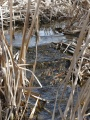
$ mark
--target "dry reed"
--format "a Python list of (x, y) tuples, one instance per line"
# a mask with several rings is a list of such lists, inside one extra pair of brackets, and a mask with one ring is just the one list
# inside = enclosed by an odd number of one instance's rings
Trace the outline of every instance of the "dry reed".
[[(7, 11), (10, 15), (9, 19), (10, 23), (10, 46), (9, 46), (5, 37), (3, 27), (3, 23), (5, 19), (5, 15), (3, 18), (3, 15), (1, 7), (0, 8), (1, 12), (2, 32), (0, 32), (0, 120), (4, 119), (7, 120), (11, 119), (12, 120), (22, 120), (33, 119), (35, 115), (36, 109), (40, 101), (41, 100), (45, 102), (38, 94), (32, 92), (32, 89), (34, 89), (37, 87), (33, 87), (33, 81), (36, 80), (41, 89), (42, 86), (35, 74), (35, 70), (37, 61), (37, 44), (39, 40), (39, 33), (38, 35), (39, 25), (38, 19), (42, 6), (46, 3), (40, 0), (37, 0), (35, 8), (34, 15), (32, 15), (32, 19), (31, 26), (30, 26), (28, 34), (26, 35), (27, 30), (29, 22), (29, 12), (31, 8), (31, 1), (29, 0), (28, 1), (25, 20), (23, 31), (22, 45), (21, 48), (20, 53), (18, 56), (19, 60), (15, 60), (14, 56), (13, 55), (13, 50), (12, 39), (13, 41), (12, 34), (12, 19), (13, 19), (12, 15), (13, 11), (12, 7), (13, 7), (12, 1), (8, 0), (10, 5), (10, 11)], [(82, 41), (83, 43), (83, 38), (85, 38), (84, 34), (87, 29), (89, 19), (90, 15), (90, 11), (87, 10), (86, 9), (86, 13), (88, 11), (88, 13), (83, 25), (81, 22), (82, 27), (78, 40), (78, 41), (72, 60), (68, 73), (62, 83), (59, 87), (57, 91), (54, 109), (53, 111), (52, 120), (56, 119), (55, 118), (55, 114), (57, 101), (59, 93), (59, 91), (63, 85), (64, 87), (64, 91), (63, 91), (59, 102), (58, 107), (60, 114), (60, 116), (62, 120), (68, 120), (66, 119), (74, 120), (77, 118), (79, 120), (85, 119), (83, 118), (89, 115), (86, 113), (90, 100), (90, 95), (88, 91), (89, 91), (90, 87), (90, 77), (87, 81), (85, 85), (82, 87), (80, 92), (77, 90), (78, 86), (77, 81), (78, 83), (78, 78), (81, 73), (81, 68), (84, 60), (84, 56), (89, 43), (90, 43), (90, 29), (89, 27), (87, 38), (85, 39), (85, 43), (83, 47), (81, 49)], [(71, 26), (76, 17), (77, 17), (76, 22), (78, 19), (78, 15), (81, 15), (81, 10), (85, 11), (85, 9), (81, 8), (83, 6), (81, 2), (77, 2), (77, 6), (81, 5), (79, 9), (75, 9), (77, 0), (72, 3), (72, 1), (71, 0), (65, 1), (61, 1), (55, 0), (57, 1), (53, 1), (52, 5), (47, 6), (47, 9), (49, 6), (50, 10), (51, 18), (56, 15), (57, 11), (56, 6), (59, 10), (59, 5), (60, 5), (62, 9), (60, 11), (65, 18), (67, 13), (73, 17), (73, 18), (70, 22), (69, 26)], [(26, 63), (26, 55), (28, 47), (29, 42), (31, 38), (34, 27), (35, 27), (36, 35), (36, 56), (32, 71), (26, 68), (29, 64)], [(71, 74), (75, 74), (75, 78), (71, 86), (72, 90), (71, 92), (64, 112), (62, 112), (60, 105), (67, 86), (67, 84), (70, 79)], [(36, 100), (35, 105), (30, 105), (30, 103), (29, 99), (30, 97), (34, 98)], [(26, 75), (26, 71), (31, 73), (32, 75), (30, 79), (27, 79)], [(76, 102), (75, 104), (73, 99), (76, 91), (78, 93)], [(27, 116), (27, 108), (30, 112), (29, 116)], [(76, 65), (78, 61), (79, 59), (79, 66)], [(48, 20), (50, 20), (48, 17), (44, 15)], [(29, 105), (32, 108), (30, 109), (29, 109)], [(68, 118), (68, 112), (70, 116)], [(68, 49), (66, 47), (66, 49), (64, 52)], [(79, 23), (82, 19), (78, 22), (79, 25)], [(80, 13), (76, 13), (80, 11)]]

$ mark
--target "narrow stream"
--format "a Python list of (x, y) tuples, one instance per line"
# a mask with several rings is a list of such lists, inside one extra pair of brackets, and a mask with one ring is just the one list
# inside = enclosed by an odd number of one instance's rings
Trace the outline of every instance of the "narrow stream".
[[(57, 33), (54, 31), (52, 26), (51, 25), (49, 26), (41, 27), (39, 31), (40, 39), (38, 45), (41, 45), (38, 48), (38, 55), (36, 71), (35, 73), (38, 78), (40, 81), (43, 87), (43, 88), (35, 90), (33, 91), (40, 94), (42, 98), (48, 100), (48, 103), (46, 103), (45, 107), (46, 108), (39, 112), (38, 116), (38, 120), (50, 120), (52, 119), (52, 115), (54, 107), (56, 97), (56, 93), (57, 89), (60, 84), (60, 80), (62, 79), (62, 80), (64, 79), (64, 75), (59, 78), (56, 79), (55, 77), (57, 74), (61, 74), (61, 73), (65, 72), (66, 68), (65, 67), (66, 61), (62, 59), (62, 58), (66, 56), (66, 54), (60, 52), (60, 51), (53, 49), (55, 48), (50, 47), (50, 44), (53, 42), (57, 43), (62, 41), (66, 41), (68, 40), (66, 36), (65, 37), (63, 33)], [(33, 35), (30, 41), (29, 46), (29, 52), (27, 54), (27, 58), (26, 58), (28, 63), (34, 62), (35, 58), (35, 35)], [(18, 47), (20, 47), (22, 43), (22, 31), (18, 31), (20, 32), (15, 32), (15, 40), (13, 40), (13, 46)], [(63, 99), (61, 107), (62, 109), (62, 111), (64, 111), (67, 98), (68, 98), (71, 90), (70, 85), (69, 87), (68, 85), (66, 94), (64, 95), (65, 99)], [(56, 105), (56, 107), (55, 120), (60, 120), (60, 114), (58, 109), (58, 105)], [(6, 39), (7, 37), (8, 42), (10, 42), (10, 35), (8, 34), (6, 34)], [(63, 88), (62, 87), (59, 93), (59, 97), (60, 96), (63, 90)], [(27, 74), (28, 78), (30, 78), (30, 74), (28, 72)], [(35, 82), (36, 86), (38, 86), (37, 83), (38, 82)], [(70, 36), (69, 39), (72, 39)], [(58, 26), (57, 24), (56, 27)], [(28, 68), (31, 69), (33, 68)], [(59, 102), (59, 99), (58, 100)]]

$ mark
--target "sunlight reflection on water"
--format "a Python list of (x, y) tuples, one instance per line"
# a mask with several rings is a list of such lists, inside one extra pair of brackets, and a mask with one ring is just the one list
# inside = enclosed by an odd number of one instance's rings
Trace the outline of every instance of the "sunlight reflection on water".
[[(40, 45), (47, 44), (52, 42), (56, 42), (56, 43), (61, 41), (64, 40), (65, 42), (66, 38), (62, 33), (57, 33), (59, 34), (54, 33), (54, 32), (51, 28), (46, 30), (44, 29), (40, 29), (39, 33), (40, 37), (40, 39), (38, 43), (38, 45)], [(13, 46), (20, 47), (22, 43), (22, 32), (17, 33), (19, 32), (15, 33), (15, 40), (13, 40)], [(36, 38), (34, 34), (31, 38), (29, 45), (29, 47), (35, 46), (36, 40)], [(8, 41), (9, 43), (10, 41), (10, 35), (7, 34), (6, 37)]]

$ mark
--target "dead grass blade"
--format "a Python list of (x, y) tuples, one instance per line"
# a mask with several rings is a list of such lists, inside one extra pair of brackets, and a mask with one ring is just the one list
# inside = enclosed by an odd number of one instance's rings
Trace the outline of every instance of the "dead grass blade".
[[(73, 68), (74, 68), (77, 60), (77, 57), (79, 53), (80, 47), (82, 43), (83, 39), (83, 35), (85, 31), (87, 23), (89, 19), (89, 15), (90, 13), (88, 13), (87, 17), (82, 28), (78, 41), (75, 51), (73, 57), (69, 71), (66, 77), (65, 76), (66, 83), (64, 84), (68, 84), (67, 83), (69, 79), (69, 77)], [(67, 111), (69, 110), (70, 103), (71, 105), (72, 98), (72, 94), (71, 94), (68, 101), (64, 114), (64, 117), (68, 116), (67, 115)], [(75, 85), (73, 89), (73, 95), (74, 93), (76, 84), (78, 79), (78, 75), (77, 74), (76, 78), (75, 82), (76, 81)], [(78, 72), (79, 74), (79, 71)], [(65, 85), (65, 86), (66, 86), (67, 85)]]
[(38, 105), (39, 99), (37, 99), (35, 104), (31, 112), (29, 119), (33, 119), (34, 117), (34, 113), (35, 115), (36, 108)]
[(22, 59), (26, 60), (25, 59), (23, 55), (23, 53), (27, 52), (24, 50), (25, 46), (24, 48), (25, 44), (25, 41), (26, 33), (28, 26), (29, 20), (29, 16), (30, 12), (29, 14), (30, 9), (29, 11), (31, 3), (31, 2), (32, 1), (28, 0), (28, 5), (26, 15), (26, 19), (25, 20), (23, 32), (22, 43), (20, 54), (20, 63), (22, 63)]
[(60, 104), (58, 108), (59, 109), (60, 115), (60, 117), (63, 119), (61, 120), (65, 120), (63, 113), (60, 107)]
[(35, 78), (42, 89), (42, 86), (40, 82), (33, 72), (30, 70), (25, 68), (19, 67), (20, 69), (25, 70), (32, 73), (32, 74)]
[(0, 102), (0, 120), (2, 120), (2, 110), (1, 99)]
[(57, 90), (56, 96), (54, 108), (52, 116), (52, 120), (56, 119), (55, 118), (55, 113), (57, 101), (58, 96), (58, 92)]
[(4, 30), (3, 27), (3, 18), (2, 9), (0, 5), (1, 18), (2, 26), (2, 32)]
[(13, 36), (12, 31), (12, 0), (8, 0), (9, 3), (8, 3), (10, 6), (9, 5), (10, 9), (10, 48), (12, 54), (13, 45), (12, 47), (12, 34)]
[(78, 120), (83, 120), (82, 114), (81, 113), (81, 109), (79, 105), (78, 110)]
[(41, 0), (38, 0), (37, 3), (37, 5), (33, 18), (30, 29), (27, 36), (26, 43), (25, 42), (26, 46), (26, 51), (28, 48), (29, 40), (30, 40), (33, 30), (35, 24), (36, 18), (38, 14), (39, 10), (39, 7)]
[[(90, 101), (90, 94), (87, 93), (87, 96), (84, 102), (83, 109), (82, 107), (82, 112), (81, 112), (84, 117), (84, 115), (87, 109), (87, 107)], [(89, 88), (90, 90), (90, 85)], [(90, 79), (89, 80), (90, 82)]]

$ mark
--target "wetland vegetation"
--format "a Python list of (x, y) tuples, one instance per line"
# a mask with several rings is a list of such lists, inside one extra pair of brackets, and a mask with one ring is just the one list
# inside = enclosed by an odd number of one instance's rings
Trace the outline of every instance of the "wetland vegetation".
[(2, 0), (0, 3), (0, 65), (0, 120), (90, 120), (90, 91), (89, 93), (90, 85), (90, 0), (30, 0)]

